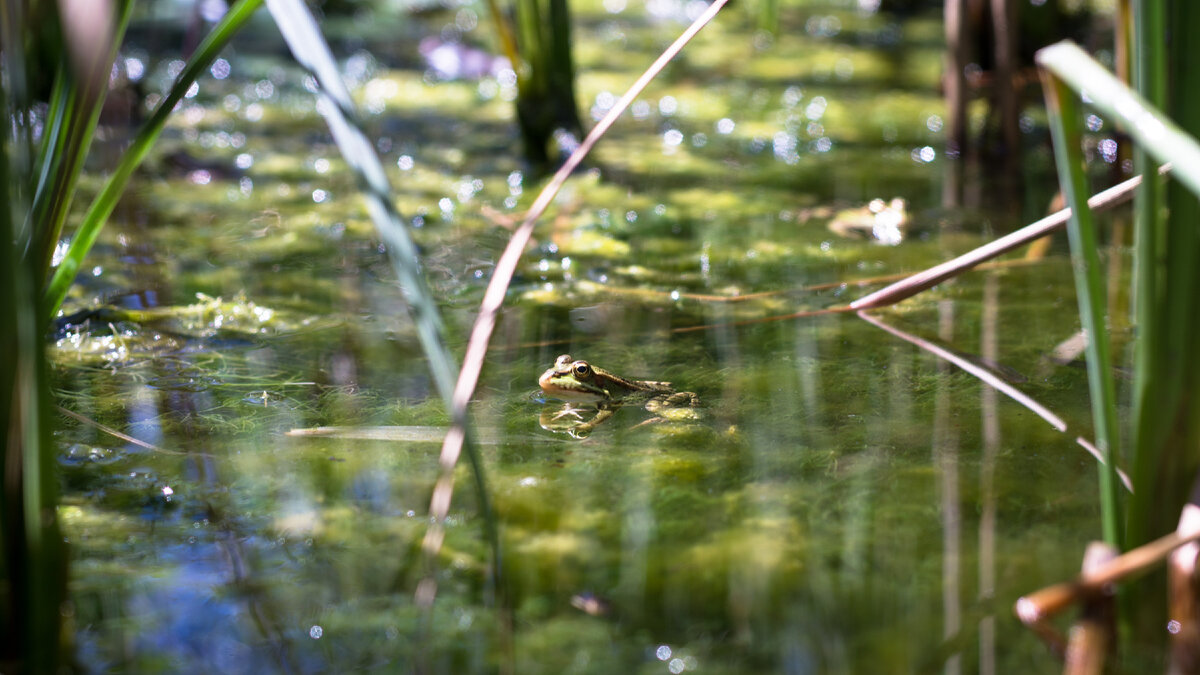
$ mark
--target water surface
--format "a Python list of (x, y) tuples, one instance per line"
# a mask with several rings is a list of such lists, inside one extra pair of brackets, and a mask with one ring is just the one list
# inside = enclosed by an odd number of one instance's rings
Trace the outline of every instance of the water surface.
[[(973, 208), (943, 204), (943, 179), (958, 161), (944, 156), (937, 16), (911, 18), (817, 2), (786, 10), (780, 36), (756, 35), (746, 14), (730, 9), (636, 104), (556, 201), (514, 281), (472, 409), (504, 559), (497, 589), (470, 469), (460, 467), (431, 616), (412, 597), (428, 566), (420, 553), (445, 417), (388, 264), (300, 73), (265, 24), (242, 38), (181, 110), (115, 216), (66, 312), (106, 303), (122, 309), (57, 334), (56, 381), (63, 407), (159, 447), (152, 451), (68, 418), (58, 434), (78, 657), (92, 671), (162, 672), (481, 671), (547, 672), (1055, 672), (1058, 664), (1010, 614), (1015, 597), (1072, 575), (1088, 539), (1099, 536), (1094, 465), (1072, 440), (1088, 433), (1085, 372), (1044, 358), (1079, 327), (1063, 242), (1041, 261), (971, 274), (875, 316), (909, 334), (1000, 363), (1016, 386), (1064, 418), (1066, 434), (961, 371), (849, 314), (766, 320), (844, 303), (880, 285), (848, 283), (922, 268), (973, 247), (1040, 210), (1050, 159), (1031, 120), (1026, 179), (1033, 188), (1020, 214), (984, 198)], [(461, 36), (477, 47), (491, 44), (475, 7), (408, 18), (388, 36), (389, 16), (330, 17), (329, 29), (364, 108), (459, 353), (506, 232), (501, 225), (527, 208), (540, 184), (519, 161), (508, 74), (456, 79), (429, 71), (416, 46), (419, 35)], [(632, 377), (667, 380), (701, 397), (700, 420), (655, 424), (639, 406), (625, 407), (583, 441), (543, 429), (536, 377), (564, 352)], [(610, 0), (578, 6), (579, 97), (586, 119), (599, 116), (681, 28), (693, 4), (651, 2), (646, 11)], [(826, 227), (837, 212), (904, 196), (912, 220), (900, 246), (843, 238)], [(291, 428), (410, 426), (407, 441), (286, 436)], [(156, 91), (173, 68), (158, 44), (131, 51)]]

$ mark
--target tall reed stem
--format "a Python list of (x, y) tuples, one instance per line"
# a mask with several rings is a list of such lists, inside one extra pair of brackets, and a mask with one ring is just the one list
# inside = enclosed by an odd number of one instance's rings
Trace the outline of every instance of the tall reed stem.
[(1106, 542), (1121, 550), (1123, 543), (1123, 521), (1116, 472), (1118, 435), (1115, 384), (1113, 380), (1108, 333), (1105, 323), (1105, 290), (1093, 217), (1086, 203), (1088, 192), (1084, 169), (1078, 107), (1074, 94), (1064, 81), (1048, 70), (1042, 70), (1043, 82), (1050, 119), (1060, 184), (1073, 213), (1068, 223), (1068, 235), (1071, 247), (1081, 324), (1087, 337), (1087, 368), (1096, 445), (1106, 461), (1100, 469), (1100, 484), (1103, 534)]

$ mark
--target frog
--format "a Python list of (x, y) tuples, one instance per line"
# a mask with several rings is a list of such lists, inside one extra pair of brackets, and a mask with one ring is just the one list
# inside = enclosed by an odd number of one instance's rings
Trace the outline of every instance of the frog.
[[(641, 424), (695, 419), (695, 409), (699, 404), (699, 397), (693, 392), (677, 391), (670, 382), (625, 378), (581, 360), (574, 359), (567, 353), (558, 357), (552, 367), (543, 372), (538, 381), (544, 395), (567, 402), (565, 407), (556, 411), (548, 410), (541, 415), (541, 426), (549, 430), (565, 432), (574, 438), (586, 438), (595, 427), (611, 418), (617, 409), (626, 405), (641, 404), (656, 417)], [(588, 420), (583, 416), (593, 408), (595, 412)]]

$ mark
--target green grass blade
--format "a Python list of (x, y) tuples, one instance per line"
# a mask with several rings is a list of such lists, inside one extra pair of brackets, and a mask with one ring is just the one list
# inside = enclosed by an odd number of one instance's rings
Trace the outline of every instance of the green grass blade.
[[(1200, 385), (1200, 359), (1195, 356), (1196, 335), (1200, 334), (1200, 320), (1195, 309), (1200, 302), (1200, 242), (1198, 193), (1190, 186), (1172, 181), (1140, 196), (1146, 198), (1139, 226), (1146, 231), (1137, 243), (1152, 246), (1151, 250), (1138, 252), (1137, 280), (1138, 339), (1133, 411), (1134, 475), (1138, 488), (1128, 519), (1132, 541), (1148, 541), (1175, 527), (1192, 485), (1190, 479), (1200, 466), (1200, 400), (1195, 393)], [(1181, 128), (1195, 137), (1200, 135), (1200, 76), (1192, 66), (1195, 51), (1180, 40), (1161, 41), (1168, 25), (1172, 34), (1183, 34), (1200, 25), (1200, 7), (1195, 2), (1143, 3), (1141, 17), (1146, 25), (1138, 51), (1148, 56), (1140, 82)]]
[(1196, 194), (1200, 195), (1200, 144), (1153, 105), (1118, 79), (1076, 45), (1070, 42), (1061, 42), (1038, 51), (1036, 59), (1039, 65), (1059, 78), (1074, 92), (1086, 94), (1092, 106), (1114, 121), (1153, 157), (1161, 163), (1172, 162), (1172, 175)]
[(518, 76), (519, 87), (528, 94), (544, 92), (548, 84), (546, 78), (547, 70), (542, 66), (546, 60), (543, 53), (547, 46), (543, 42), (544, 33), (539, 29), (544, 22), (540, 11), (539, 0), (516, 0), (514, 12), (517, 24), (517, 33), (521, 62), (513, 64)]
[(493, 24), (493, 28), (499, 41), (501, 53), (508, 59), (516, 70), (521, 58), (513, 31), (512, 23), (501, 9), (497, 0), (486, 0), (486, 5)]
[(65, 141), (69, 114), (68, 101), (68, 81), (61, 68), (55, 78), (52, 95), (48, 106), (42, 141), (38, 146), (37, 156), (34, 161), (36, 178), (32, 187), (32, 203), (26, 214), (26, 223), (23, 232), (28, 232), (32, 244), (34, 238), (40, 240), (36, 245), (41, 258), (41, 251), (48, 246), (45, 242), (56, 241), (56, 234), (52, 233), (50, 227), (41, 225), (49, 222), (51, 184), (61, 172), (60, 166), (66, 153), (59, 149)]
[[(297, 61), (310, 70), (321, 86), (318, 108), (326, 119), (334, 139), (361, 186), (369, 213), (388, 250), (389, 256), (402, 287), (436, 386), (453, 418), (456, 429), (466, 429), (466, 410), (457, 411), (453, 405), (453, 392), (458, 368), (446, 345), (445, 332), (435, 301), (421, 272), (418, 252), (395, 206), (387, 177), (370, 141), (361, 128), (352, 99), (339, 74), (336, 63), (311, 14), (302, 0), (267, 0), (267, 5)], [(467, 442), (465, 447), (473, 472), (486, 536), (493, 551), (493, 583), (499, 580), (501, 560), (498, 535), (487, 492), (483, 465), (474, 443)]]
[(48, 309), (47, 316), (55, 316), (84, 260), (118, 201), (133, 173), (144, 159), (160, 135), (171, 112), (190, 87), (213, 62), (221, 50), (261, 5), (263, 0), (242, 0), (231, 8), (200, 45), (190, 59), (167, 95), (142, 127), (101, 191), (92, 202), (62, 261), (56, 269), (47, 289), (44, 300)]
[[(130, 18), (132, 1), (117, 3), (113, 34), (103, 36), (107, 43), (104, 68), (92, 66), (91, 72), (80, 72), (68, 64), (65, 55), (57, 70), (47, 129), (54, 130), (42, 145), (37, 159), (40, 169), (32, 207), (33, 257), (39, 269), (48, 271), (55, 246), (62, 233), (84, 163), (88, 154), (106, 96), (108, 74)], [(64, 41), (71, 39), (69, 35), (63, 34)], [(64, 25), (71, 17), (63, 17)]]
[(1042, 70), (1043, 83), (1051, 125), (1056, 162), (1064, 197), (1072, 209), (1068, 232), (1075, 272), (1076, 287), (1081, 323), (1087, 337), (1087, 367), (1096, 445), (1105, 459), (1105, 465), (1100, 467), (1100, 485), (1104, 540), (1120, 549), (1123, 543), (1123, 514), (1120, 508), (1117, 477), (1115, 473), (1118, 440), (1116, 396), (1105, 317), (1105, 286), (1092, 214), (1086, 202), (1088, 192), (1085, 174), (1078, 106), (1075, 93), (1066, 82), (1047, 70)]
[(297, 61), (310, 70), (321, 86), (319, 109), (329, 124), (333, 137), (352, 171), (356, 174), (365, 197), (369, 214), (385, 244), (415, 321), (438, 391), (449, 406), (457, 367), (446, 346), (445, 331), (436, 304), (420, 269), (418, 250), (392, 200), (392, 191), (384, 170), (368, 138), (361, 129), (350, 94), (340, 76), (337, 65), (314, 20), (302, 1), (295, 0), (267, 0), (267, 5)]
[(760, 30), (768, 33), (774, 36), (778, 34), (779, 30), (779, 0), (760, 0), (757, 7), (757, 25)]
[[(1135, 476), (1142, 475), (1155, 460), (1140, 449), (1158, 444), (1151, 440), (1161, 434), (1160, 413), (1168, 397), (1162, 375), (1173, 377), (1175, 373), (1165, 367), (1161, 341), (1160, 298), (1164, 288), (1164, 269), (1161, 259), (1165, 244), (1166, 224), (1162, 206), (1166, 203), (1164, 181), (1151, 179), (1139, 189), (1135, 200), (1134, 261), (1134, 317), (1139, 333), (1133, 349), (1135, 360), (1132, 409)], [(1161, 109), (1166, 106), (1165, 57), (1166, 47), (1161, 37), (1166, 34), (1163, 2), (1133, 0), (1135, 38), (1132, 48), (1134, 84), (1151, 105)], [(1147, 522), (1145, 500), (1135, 498), (1131, 503), (1130, 523), (1132, 544), (1136, 545), (1156, 536), (1141, 525)], [(1153, 172), (1153, 160), (1146, 148), (1137, 145), (1133, 155), (1135, 172), (1146, 176)]]

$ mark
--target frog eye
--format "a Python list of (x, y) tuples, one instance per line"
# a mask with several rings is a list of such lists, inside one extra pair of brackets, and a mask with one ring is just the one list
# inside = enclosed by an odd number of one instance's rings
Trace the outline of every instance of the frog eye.
[(583, 361), (579, 361), (574, 364), (573, 368), (577, 377), (588, 377), (591, 373), (591, 369), (588, 363)]

